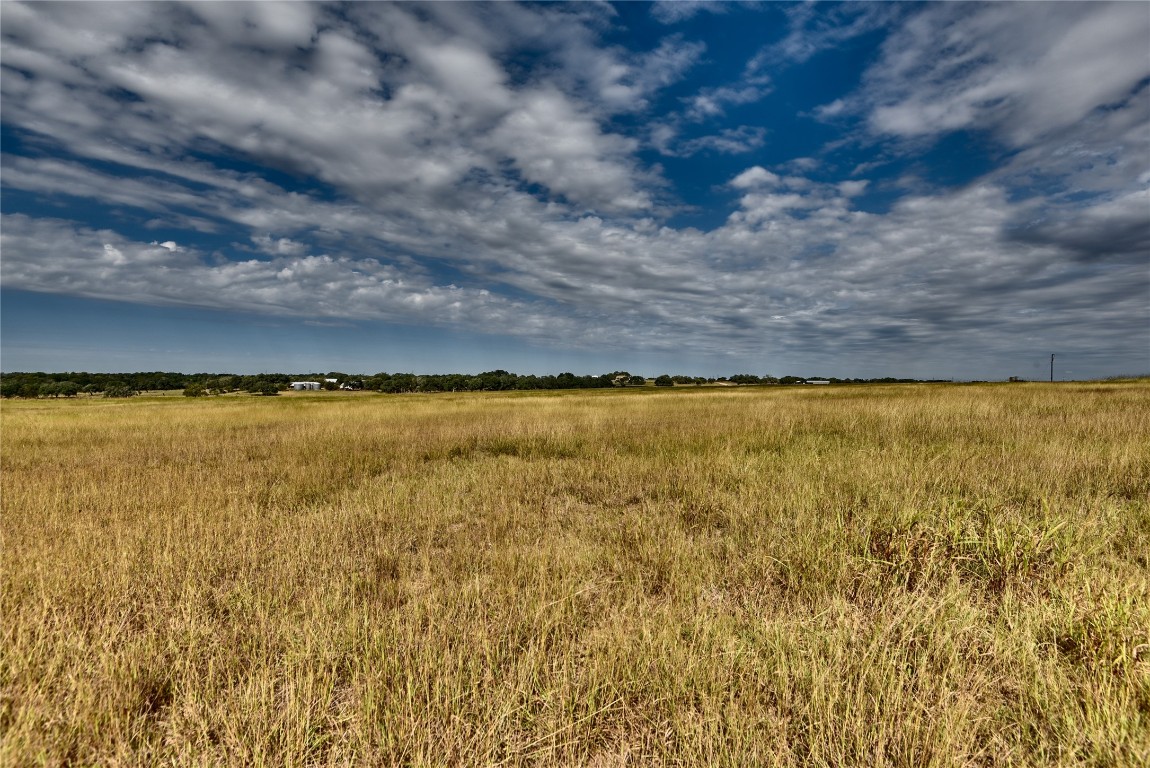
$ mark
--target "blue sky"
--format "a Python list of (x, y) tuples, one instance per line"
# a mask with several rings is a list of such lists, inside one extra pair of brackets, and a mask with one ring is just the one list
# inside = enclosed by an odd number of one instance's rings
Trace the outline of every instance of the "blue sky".
[(455, 3), (7, 3), (0, 4), (2, 99), (0, 366), (3, 370), (473, 372), (503, 367), (520, 373), (605, 372), (978, 378), (1044, 377), (1053, 352), (1062, 378), (1150, 372), (1150, 9), (1146, 3)]

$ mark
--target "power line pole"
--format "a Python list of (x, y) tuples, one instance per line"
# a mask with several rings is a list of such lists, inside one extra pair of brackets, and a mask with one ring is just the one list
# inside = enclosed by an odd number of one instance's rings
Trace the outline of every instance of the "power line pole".
[(1050, 382), (1053, 383), (1054, 377), (1054, 366), (1055, 354), (1051, 353), (1050, 370)]

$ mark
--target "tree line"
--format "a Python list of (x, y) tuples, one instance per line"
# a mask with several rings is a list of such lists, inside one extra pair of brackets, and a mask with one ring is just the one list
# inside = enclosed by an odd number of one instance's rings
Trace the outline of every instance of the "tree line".
[(588, 389), (655, 385), (661, 387), (713, 384), (738, 385), (785, 385), (820, 379), (836, 384), (877, 383), (911, 383), (921, 380), (886, 377), (873, 379), (782, 376), (778, 377), (743, 374), (715, 378), (663, 374), (651, 380), (626, 371), (615, 371), (599, 375), (578, 375), (568, 372), (552, 375), (520, 375), (500, 369), (476, 374), (447, 374), (381, 373), (364, 375), (334, 372), (292, 375), (277, 373), (247, 375), (208, 373), (187, 374), (170, 372), (104, 373), (70, 372), (65, 373), (17, 372), (0, 374), (0, 396), (7, 398), (71, 397), (84, 396), (129, 397), (140, 392), (182, 390), (189, 396), (205, 396), (237, 392), (265, 395), (274, 395), (289, 388), (292, 381), (318, 381), (322, 388), (332, 390), (341, 388), (389, 393), (430, 393), (439, 392)]
[(66, 397), (87, 396), (127, 397), (142, 392), (199, 389), (207, 393), (219, 393), (239, 391), (252, 391), (270, 385), (278, 390), (287, 387), (292, 378), (283, 374), (240, 375), (199, 373), (189, 374), (169, 372), (104, 373), (74, 372), (55, 373), (33, 372), (12, 372), (0, 374), (0, 396), (7, 398)]

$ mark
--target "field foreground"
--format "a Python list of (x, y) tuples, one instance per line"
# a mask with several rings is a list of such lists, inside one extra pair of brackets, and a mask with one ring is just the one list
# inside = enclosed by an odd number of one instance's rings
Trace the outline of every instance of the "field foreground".
[(407, 396), (340, 395), (3, 402), (3, 553), (0, 664), (0, 763), (7, 765), (753, 765), (771, 766), (1150, 765), (1150, 383), (940, 385)]

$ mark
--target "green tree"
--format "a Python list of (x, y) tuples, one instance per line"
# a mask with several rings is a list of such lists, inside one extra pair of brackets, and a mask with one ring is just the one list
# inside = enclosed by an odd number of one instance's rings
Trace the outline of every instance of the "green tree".
[(654, 384), (659, 387), (674, 387), (674, 382), (671, 376), (664, 373), (656, 378)]
[(138, 393), (128, 385), (121, 383), (115, 383), (107, 386), (104, 392), (104, 396), (108, 398), (126, 398), (134, 396)]
[(237, 377), (229, 376), (219, 376), (211, 380), (205, 384), (206, 391), (212, 394), (224, 394), (238, 387)]
[(385, 392), (400, 393), (415, 392), (418, 384), (416, 376), (410, 373), (394, 374), (381, 390)]

